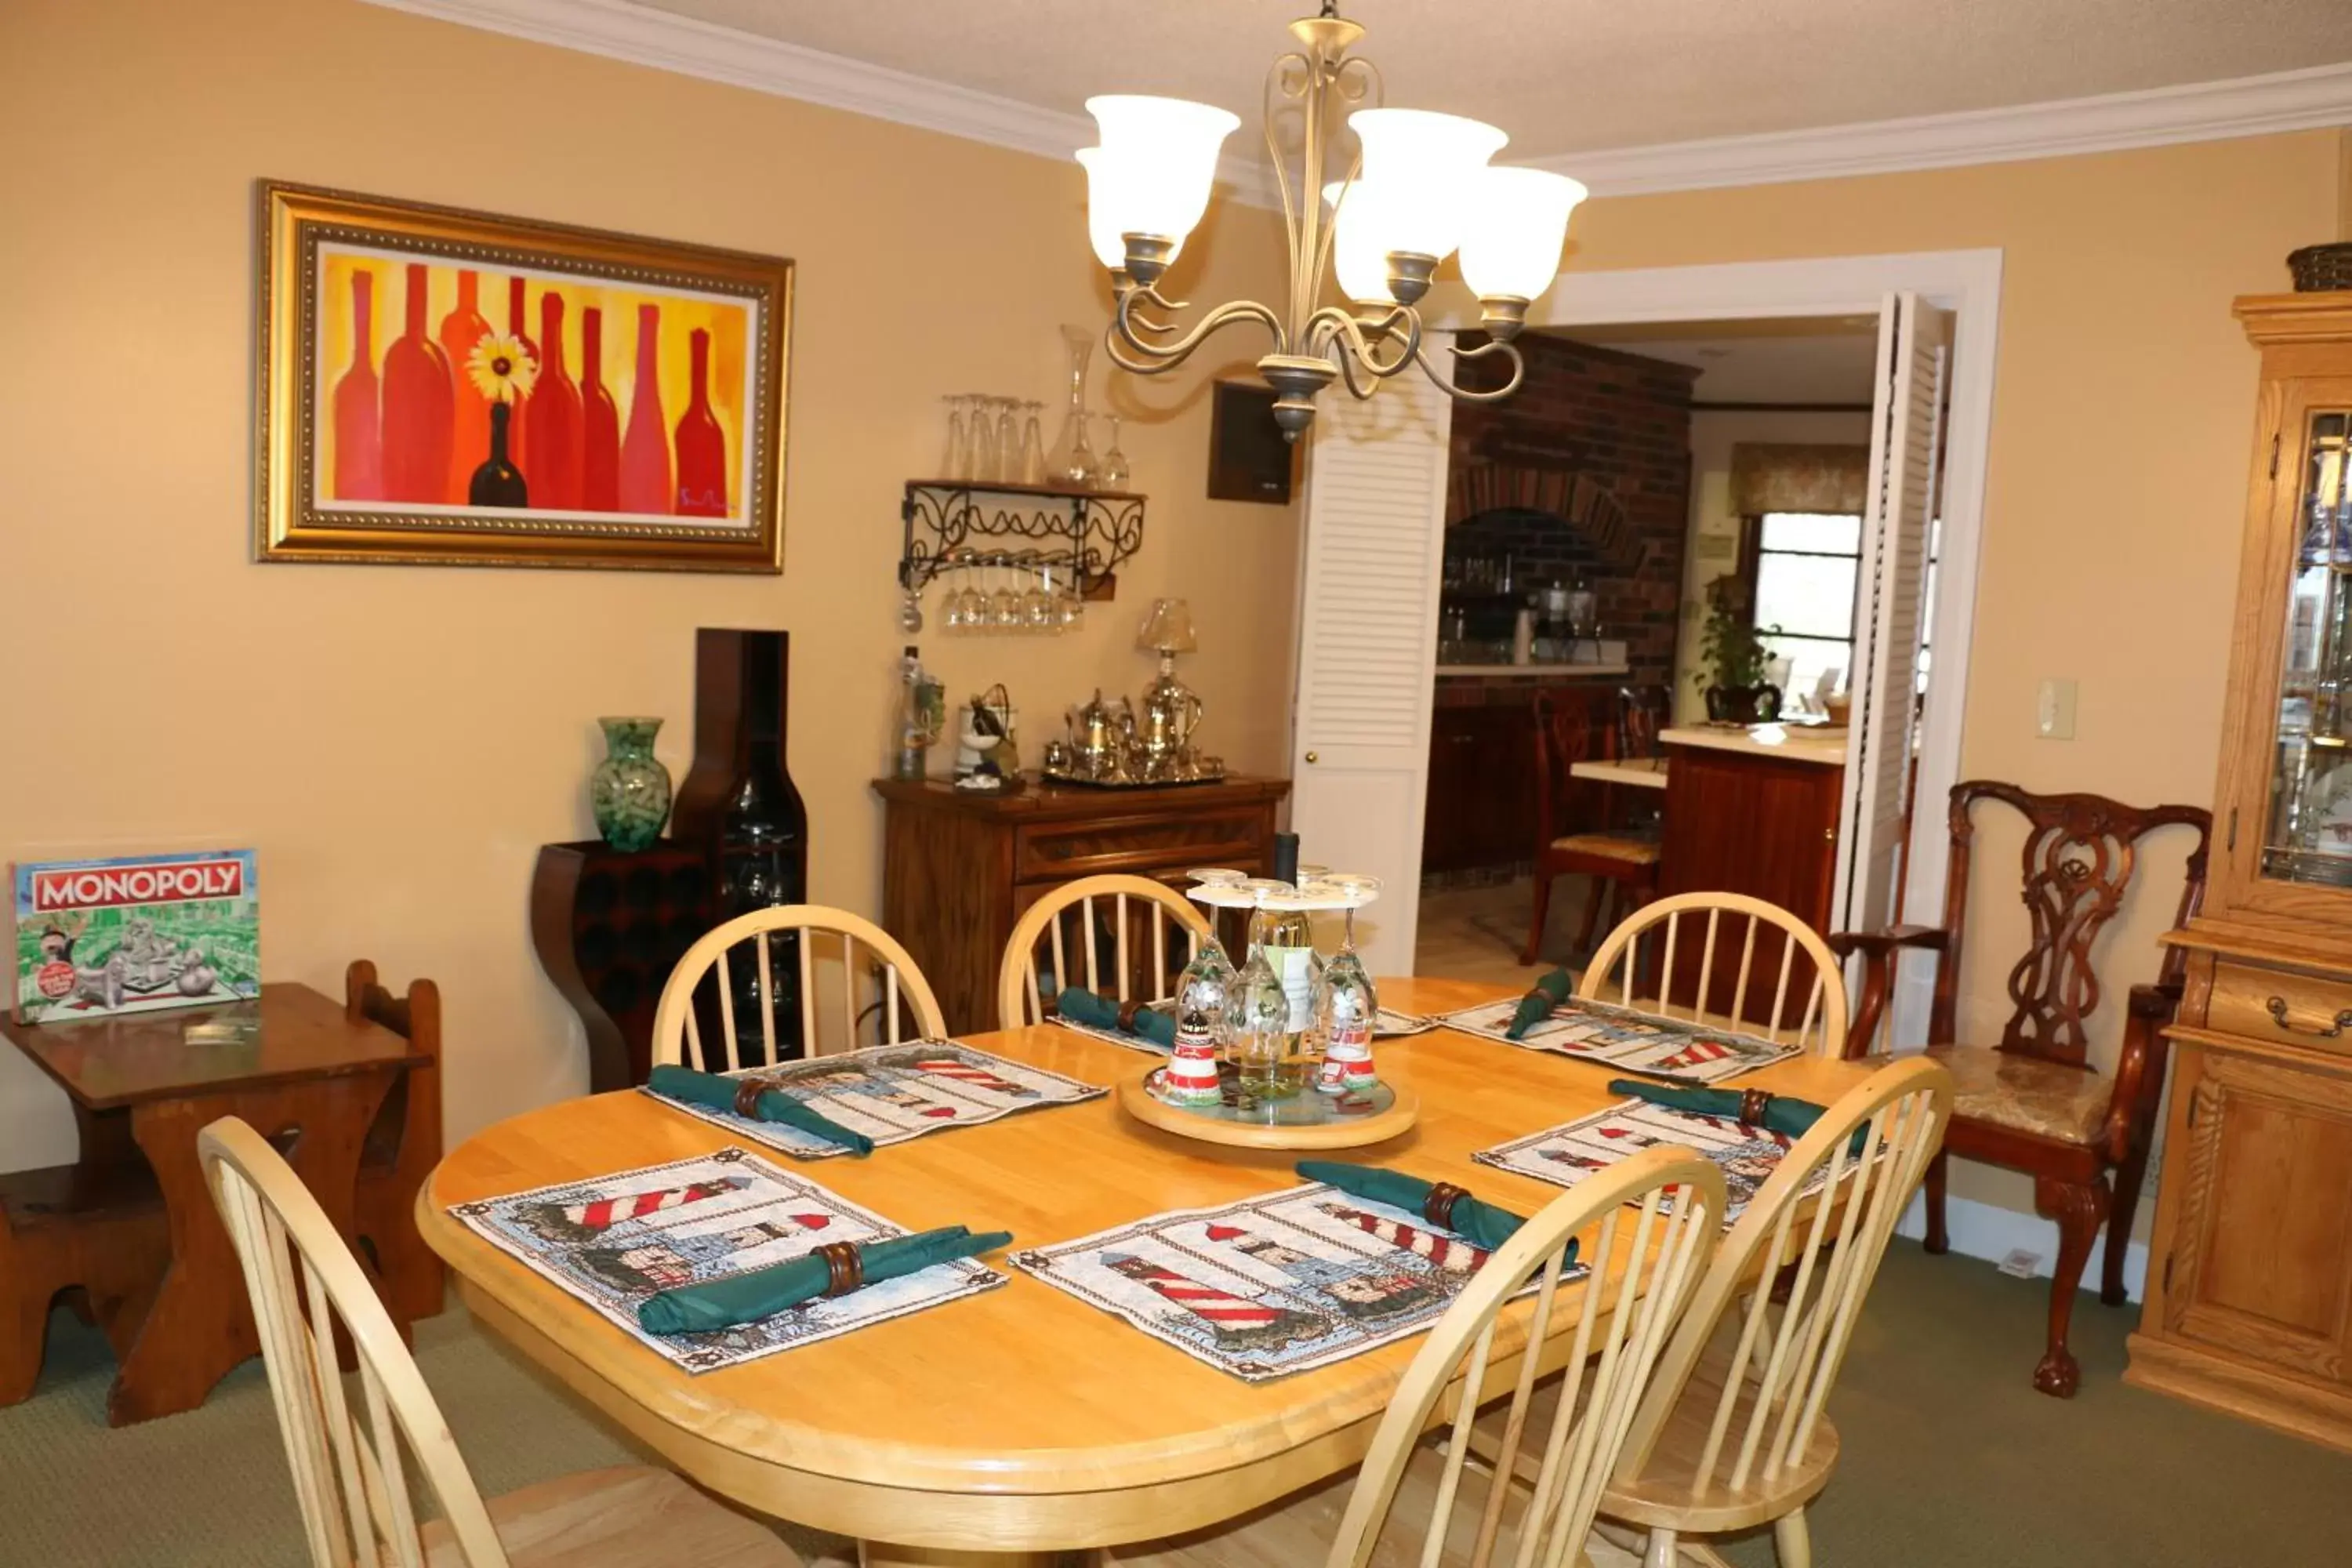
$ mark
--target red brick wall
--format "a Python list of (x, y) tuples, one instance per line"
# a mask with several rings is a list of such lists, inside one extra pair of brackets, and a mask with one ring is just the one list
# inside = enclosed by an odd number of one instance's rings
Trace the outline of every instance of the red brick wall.
[(1455, 466), (1485, 462), (1580, 472), (1613, 493), (1623, 509), (1626, 531), (1638, 546), (1632, 570), (1602, 561), (1563, 519), (1523, 512), (1448, 518), (1447, 557), (1512, 555), (1515, 589), (1522, 593), (1581, 574), (1597, 594), (1603, 637), (1626, 641), (1632, 681), (1665, 685), (1673, 677), (1690, 485), (1690, 390), (1698, 372), (1691, 368), (1530, 332), (1518, 340), (1527, 366), (1524, 383), (1512, 397), (1495, 405), (1458, 404), (1453, 413), (1452, 457)]

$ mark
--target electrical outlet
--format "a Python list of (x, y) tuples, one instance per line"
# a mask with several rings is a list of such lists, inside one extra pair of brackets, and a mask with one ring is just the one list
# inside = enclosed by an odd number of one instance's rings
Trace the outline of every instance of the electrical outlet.
[(2076, 681), (2064, 678), (2044, 678), (2040, 684), (2037, 699), (2036, 731), (2039, 738), (2070, 740), (2075, 736)]
[(2014, 1278), (2028, 1279), (2036, 1277), (2041, 1259), (2040, 1253), (2018, 1247), (2010, 1251), (1997, 1265), (1998, 1271)]

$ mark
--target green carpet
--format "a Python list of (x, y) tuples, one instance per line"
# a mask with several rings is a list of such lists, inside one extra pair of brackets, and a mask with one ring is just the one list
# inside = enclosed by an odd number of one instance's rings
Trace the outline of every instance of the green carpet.
[[(2069, 1404), (2032, 1393), (2027, 1377), (2039, 1351), (2046, 1285), (2007, 1279), (1975, 1259), (1925, 1258), (1912, 1243), (1897, 1243), (1884, 1269), (1831, 1407), (1844, 1445), (1839, 1472), (1813, 1510), (1816, 1561), (1824, 1568), (2293, 1568), (2352, 1563), (2352, 1459), (2121, 1384), (2123, 1337), (2137, 1316), (2082, 1297), (2074, 1344), (2084, 1367), (2083, 1393)], [(117, 1431), (103, 1423), (111, 1358), (98, 1334), (59, 1313), (43, 1382), (31, 1401), (0, 1411), (0, 1564), (18, 1568), (299, 1568), (306, 1559), (266, 1384), (257, 1362), (232, 1375), (200, 1411)], [(504, 1352), (456, 1310), (418, 1328), (419, 1362), (484, 1492), (493, 1494), (569, 1471), (639, 1458), (589, 1413)], [(1744, 1568), (1773, 1563), (1769, 1536), (1723, 1547)], [(1138, 1337), (1138, 1356), (1171, 1353)]]

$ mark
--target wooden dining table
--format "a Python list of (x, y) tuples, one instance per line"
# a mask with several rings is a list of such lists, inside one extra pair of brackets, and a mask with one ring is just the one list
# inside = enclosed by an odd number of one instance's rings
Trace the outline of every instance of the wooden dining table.
[[(418, 1222), (475, 1317), (699, 1485), (759, 1512), (860, 1539), (866, 1566), (1043, 1564), (1104, 1545), (1163, 1538), (1223, 1521), (1357, 1465), (1422, 1336), (1265, 1384), (1237, 1380), (1006, 1264), (1007, 1287), (738, 1365), (693, 1375), (653, 1353), (449, 1215), (447, 1206), (712, 1152), (730, 1142), (726, 1131), (634, 1091), (564, 1101), (494, 1124), (449, 1152), (418, 1196)], [(1216, 1206), (1297, 1184), (1291, 1155), (1205, 1143), (1137, 1123), (1108, 1096), (886, 1146), (868, 1158), (780, 1163), (905, 1226), (1011, 1230), (1017, 1247), (1066, 1240), (1172, 1209)], [(1418, 1123), (1391, 1141), (1338, 1154), (1456, 1183), (1501, 1205), (1531, 1214), (1563, 1189), (1473, 1163), (1475, 1152), (1604, 1108), (1609, 1069), (1443, 1027), (1377, 1046), (1378, 1070), (1419, 1101)], [(1108, 1087), (1152, 1065), (1152, 1057), (1050, 1024), (966, 1037), (975, 1047)], [(1867, 1077), (1868, 1065), (1801, 1057), (1735, 1081), (1827, 1103)], [(1381, 981), (1382, 1004), (1412, 1014), (1450, 1011), (1511, 994), (1507, 986), (1428, 979)], [(1504, 1318), (1486, 1389), (1508, 1388), (1527, 1346), (1523, 1308)], [(1559, 1364), (1576, 1312), (1560, 1310), (1538, 1364)]]

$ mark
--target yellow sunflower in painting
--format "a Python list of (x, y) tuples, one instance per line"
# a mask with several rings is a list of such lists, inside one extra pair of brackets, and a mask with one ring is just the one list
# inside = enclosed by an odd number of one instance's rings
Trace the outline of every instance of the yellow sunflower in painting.
[(477, 391), (488, 401), (511, 404), (530, 395), (539, 373), (538, 361), (520, 340), (509, 335), (486, 333), (473, 349), (466, 363), (466, 371)]

